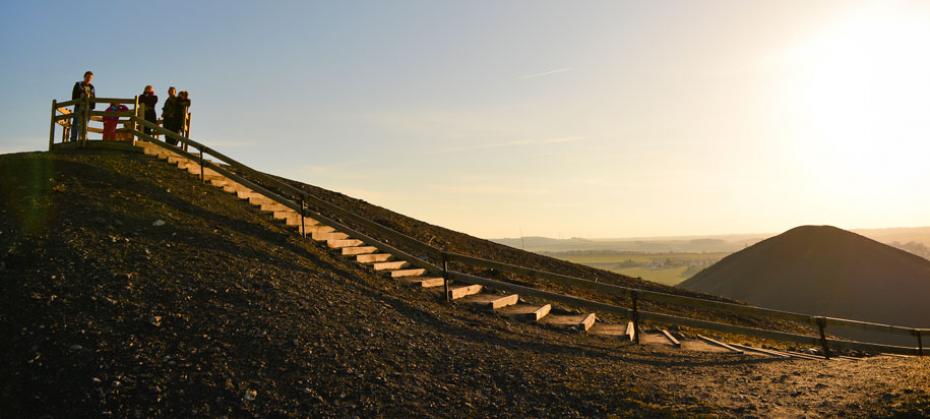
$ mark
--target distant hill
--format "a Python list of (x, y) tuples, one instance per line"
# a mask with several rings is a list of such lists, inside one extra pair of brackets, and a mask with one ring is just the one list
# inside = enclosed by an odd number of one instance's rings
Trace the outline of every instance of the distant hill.
[(493, 242), (529, 251), (548, 253), (588, 251), (609, 251), (655, 253), (678, 252), (687, 253), (732, 252), (742, 249), (761, 240), (767, 235), (749, 235), (674, 237), (627, 238), (607, 239), (590, 239), (580, 238), (558, 239), (543, 237), (529, 237), (492, 239)]
[(802, 226), (766, 240), (729, 256), (680, 284), (681, 288), (732, 298), (765, 307), (823, 315), (919, 327), (930, 327), (930, 261), (920, 257), (851, 232), (829, 226)]
[[(558, 253), (569, 252), (599, 252), (604, 251), (621, 252), (662, 253), (705, 253), (736, 252), (776, 234), (772, 233), (758, 233), (756, 234), (734, 234), (699, 236), (634, 237), (622, 238), (579, 238), (559, 239), (537, 236), (490, 239), (494, 242), (527, 251), (545, 253), (559, 257)], [(930, 227), (896, 227), (875, 229), (854, 229), (850, 231), (923, 257), (930, 260)]]

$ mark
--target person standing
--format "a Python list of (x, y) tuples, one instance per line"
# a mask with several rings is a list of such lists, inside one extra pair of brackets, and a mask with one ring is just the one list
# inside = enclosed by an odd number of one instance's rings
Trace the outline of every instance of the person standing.
[[(182, 120), (180, 117), (179, 100), (175, 87), (169, 87), (168, 92), (169, 96), (164, 103), (162, 111), (163, 127), (168, 130), (177, 133), (180, 131)], [(165, 137), (165, 142), (174, 145), (178, 145), (178, 140), (167, 135)]]
[[(89, 110), (93, 110), (95, 107), (94, 97), (95, 99), (95, 90), (92, 83), (94, 76), (93, 71), (85, 71), (83, 81), (76, 82), (72, 91), (72, 100), (82, 100), (86, 98), (90, 98), (89, 106)], [(82, 102), (80, 102), (74, 106), (70, 135), (70, 141), (75, 142), (78, 138), (80, 132), (88, 121), (85, 117)]]
[(191, 103), (189, 96), (189, 92), (185, 90), (179, 92), (179, 99), (178, 103), (179, 115), (180, 123), (179, 132), (183, 136), (187, 137), (189, 134), (189, 128), (187, 125), (187, 118), (189, 111)]
[[(144, 111), (144, 119), (153, 124), (157, 124), (157, 118), (156, 105), (158, 101), (158, 98), (152, 85), (147, 85), (139, 98), (139, 102), (145, 106)], [(144, 132), (151, 135), (154, 130), (148, 127), (144, 127)]]

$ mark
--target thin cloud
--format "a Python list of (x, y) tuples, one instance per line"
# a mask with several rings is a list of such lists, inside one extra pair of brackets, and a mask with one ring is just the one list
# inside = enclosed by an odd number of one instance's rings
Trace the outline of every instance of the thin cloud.
[(559, 68), (561, 69), (556, 69), (539, 73), (530, 74), (521, 76), (520, 79), (531, 79), (535, 78), (548, 76), (561, 73), (567, 72), (573, 70), (570, 68)]
[(529, 140), (521, 140), (498, 143), (482, 144), (456, 147), (440, 150), (439, 153), (449, 153), (471, 151), (492, 149), (513, 147), (532, 146), (538, 146), (558, 144), (580, 141), (585, 138), (577, 137), (560, 137)]

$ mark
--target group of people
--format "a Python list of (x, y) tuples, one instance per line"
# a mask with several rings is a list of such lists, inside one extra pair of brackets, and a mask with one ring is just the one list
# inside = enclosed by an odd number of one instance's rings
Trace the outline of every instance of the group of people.
[[(174, 87), (168, 87), (168, 97), (163, 104), (161, 117), (164, 128), (173, 132), (182, 134), (187, 113), (191, 103), (188, 91), (179, 91)], [(72, 100), (82, 100), (89, 97), (88, 105), (90, 110), (95, 109), (95, 89), (92, 83), (94, 76), (93, 71), (86, 71), (82, 81), (75, 82), (72, 92)], [(119, 120), (118, 112), (128, 111), (127, 106), (117, 103), (111, 103), (106, 112), (114, 114), (104, 116), (104, 123), (103, 140), (118, 140), (116, 129)], [(156, 106), (158, 102), (158, 98), (152, 85), (147, 85), (139, 97), (139, 103), (144, 105), (144, 119), (153, 124), (157, 124), (157, 117)], [(70, 141), (77, 141), (79, 133), (87, 122), (84, 116), (83, 102), (78, 102), (74, 108), (70, 137)], [(166, 135), (165, 141), (172, 145), (177, 145), (179, 140)], [(145, 134), (156, 135), (154, 129), (144, 126)]]
[[(184, 126), (186, 115), (191, 103), (188, 91), (182, 91), (178, 92), (174, 86), (168, 88), (168, 96), (162, 108), (162, 113), (163, 127), (166, 129), (176, 133), (181, 133)], [(158, 102), (158, 98), (152, 85), (146, 85), (143, 92), (139, 97), (139, 103), (144, 105), (144, 116), (145, 120), (153, 124), (157, 124), (156, 117), (156, 105)], [(170, 144), (177, 145), (178, 140), (167, 135), (165, 141)], [(145, 134), (152, 134), (154, 130), (145, 126)]]

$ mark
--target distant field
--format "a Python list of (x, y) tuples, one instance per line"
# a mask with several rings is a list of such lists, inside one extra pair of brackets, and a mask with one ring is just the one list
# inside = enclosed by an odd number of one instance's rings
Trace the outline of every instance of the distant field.
[(546, 255), (569, 261), (619, 273), (634, 277), (639, 277), (650, 281), (673, 286), (685, 280), (705, 268), (715, 263), (730, 253), (726, 252), (698, 253), (652, 253), (601, 251), (582, 251), (578, 252), (557, 252), (545, 253)]

